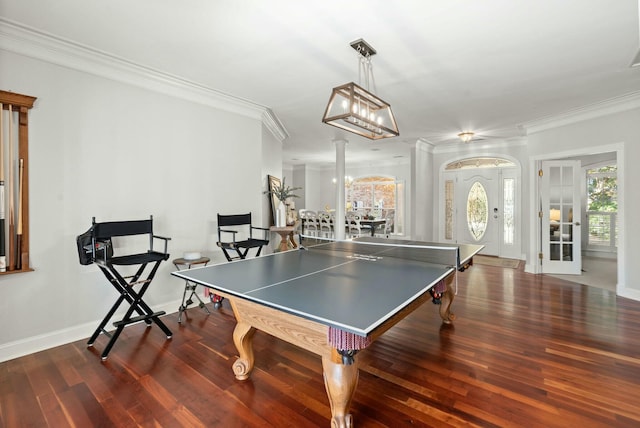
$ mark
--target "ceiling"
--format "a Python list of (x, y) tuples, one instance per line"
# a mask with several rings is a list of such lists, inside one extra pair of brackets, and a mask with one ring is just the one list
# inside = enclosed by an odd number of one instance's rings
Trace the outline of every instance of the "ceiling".
[[(270, 108), (289, 134), (283, 143), (283, 162), (288, 165), (307, 164), (321, 167), (335, 164), (334, 138), (347, 138), (346, 163), (403, 162), (418, 139), (437, 145), (457, 145), (456, 134), (470, 130), (486, 138), (523, 136), (522, 123), (562, 113), (640, 90), (640, 67), (629, 67), (640, 46), (638, 0), (406, 0), (398, 3), (386, 0), (319, 1), (281, 0), (135, 0), (88, 1), (84, 0), (1, 0), (0, 13), (2, 17), (253, 102)], [(372, 60), (377, 95), (392, 105), (401, 136), (374, 142), (320, 122), (332, 88), (351, 81), (358, 83), (358, 59), (349, 43), (362, 37), (378, 51)]]

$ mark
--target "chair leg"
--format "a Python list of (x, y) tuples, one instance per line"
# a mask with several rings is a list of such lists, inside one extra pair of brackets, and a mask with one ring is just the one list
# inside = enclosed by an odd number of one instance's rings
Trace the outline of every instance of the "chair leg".
[[(87, 347), (91, 347), (101, 332), (108, 336), (111, 336), (105, 329), (106, 325), (113, 316), (124, 300), (128, 300), (131, 305), (132, 301), (128, 298), (122, 284), (127, 282), (123, 279), (120, 279), (111, 272), (111, 270), (104, 266), (100, 265), (99, 266), (101, 270), (108, 280), (121, 294), (112, 307), (105, 316), (87, 343)], [(137, 281), (141, 273), (140, 269), (134, 276), (133, 281)], [(138, 312), (141, 316), (142, 312)]]
[(206, 314), (210, 314), (210, 312), (208, 308), (207, 308), (205, 304), (194, 289), (192, 296), (193, 296), (197, 299), (199, 303), (198, 306), (203, 309), (208, 313)]
[[(142, 321), (150, 325), (154, 323), (164, 332), (169, 340), (172, 336), (172, 332), (158, 316), (165, 315), (165, 311), (154, 312), (142, 299), (148, 288), (161, 262), (157, 261), (137, 293), (134, 289), (134, 285), (136, 285), (146, 266), (146, 263), (142, 264), (130, 281), (125, 280), (111, 265), (98, 265), (109, 281), (118, 291), (120, 295), (115, 303), (105, 317), (89, 340), (88, 346), (92, 346), (98, 335), (102, 332), (110, 338), (101, 356), (102, 361), (106, 360), (110, 351), (114, 345), (125, 326)], [(115, 313), (118, 307), (126, 300), (130, 305), (122, 319), (113, 323), (116, 330), (110, 334), (105, 329), (106, 325)], [(132, 317), (135, 311), (139, 316)]]
[(104, 349), (102, 354), (101, 355), (101, 359), (102, 361), (106, 361), (108, 357), (108, 355), (110, 351), (114, 345), (120, 334), (124, 328), (124, 325), (120, 325), (115, 331), (112, 335), (109, 341)]
[(103, 319), (90, 338), (87, 343), (87, 347), (92, 347), (95, 341), (102, 331), (109, 336), (109, 334), (105, 329), (107, 323), (111, 319), (115, 312), (124, 300), (125, 300), (124, 295), (121, 295), (116, 302), (108, 312)]
[[(194, 303), (193, 298), (195, 297), (199, 303), (199, 307), (204, 309), (209, 315), (210, 312), (198, 295), (196, 289), (198, 284), (191, 283), (187, 281), (184, 288), (182, 303), (179, 308), (178, 323), (181, 323), (183, 311), (184, 313), (190, 304)], [(190, 291), (190, 294), (188, 298), (186, 296)]]
[(181, 304), (179, 307), (178, 316), (178, 323), (181, 323), (182, 315), (182, 313), (186, 310), (188, 305), (191, 303), (190, 299), (188, 300), (186, 299), (186, 295), (187, 293), (190, 289), (190, 285), (187, 280), (183, 293), (183, 296)]
[(222, 248), (222, 250), (227, 260), (230, 262), (232, 261), (232, 258), (227, 251), (227, 249), (226, 248)]
[(167, 314), (163, 311), (155, 312), (141, 299), (148, 288), (160, 264), (159, 261), (153, 268), (151, 273), (141, 288), (139, 293), (136, 294), (132, 287), (130, 290), (135, 299), (134, 309), (140, 307), (145, 314), (140, 316), (146, 320), (151, 319), (163, 331), (168, 339), (172, 338), (172, 332), (159, 317), (159, 316)]

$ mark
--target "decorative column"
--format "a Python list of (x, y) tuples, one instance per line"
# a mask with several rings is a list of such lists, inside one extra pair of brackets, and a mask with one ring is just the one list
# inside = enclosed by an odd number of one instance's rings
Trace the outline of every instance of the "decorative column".
[(336, 206), (334, 228), (334, 232), (336, 240), (344, 240), (345, 238), (345, 186), (345, 147), (348, 142), (346, 139), (337, 139), (333, 141), (336, 148)]

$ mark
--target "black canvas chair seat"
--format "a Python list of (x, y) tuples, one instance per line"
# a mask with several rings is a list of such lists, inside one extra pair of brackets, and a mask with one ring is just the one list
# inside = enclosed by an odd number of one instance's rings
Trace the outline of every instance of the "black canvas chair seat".
[[(167, 339), (172, 338), (172, 333), (159, 317), (165, 315), (164, 311), (154, 312), (143, 299), (161, 263), (169, 258), (167, 250), (168, 238), (153, 234), (153, 217), (146, 220), (124, 221), (97, 223), (93, 217), (91, 228), (85, 233), (77, 237), (77, 245), (81, 264), (96, 264), (120, 295), (88, 341), (87, 346), (91, 348), (101, 332), (110, 338), (101, 356), (103, 361), (107, 359), (109, 353), (125, 326), (135, 323), (144, 322), (149, 326), (156, 324), (166, 335)], [(128, 255), (115, 256), (112, 243), (114, 236), (120, 239), (136, 235), (148, 235), (149, 245), (147, 252)], [(122, 319), (114, 322), (115, 331), (107, 331), (106, 327), (120, 306), (126, 301), (129, 305)], [(135, 273), (129, 276), (122, 275), (118, 270), (119, 266), (137, 266)], [(155, 251), (153, 245), (156, 240), (164, 241), (163, 251)]]
[(143, 263), (147, 263), (160, 261), (167, 260), (169, 255), (167, 254), (156, 252), (150, 252), (138, 254), (125, 256), (115, 257), (110, 258), (109, 261), (112, 265), (134, 265)]
[(260, 248), (266, 245), (268, 245), (269, 241), (260, 239), (247, 239), (242, 241), (226, 243), (221, 242), (219, 247), (234, 250), (241, 250), (255, 248)]

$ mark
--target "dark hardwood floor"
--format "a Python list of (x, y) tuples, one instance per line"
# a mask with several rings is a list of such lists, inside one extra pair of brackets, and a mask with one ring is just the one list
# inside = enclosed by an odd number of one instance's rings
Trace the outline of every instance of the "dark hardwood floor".
[[(356, 356), (360, 364), (360, 379), (351, 408), (356, 427), (411, 426), (454, 427), (640, 427), (640, 303), (615, 296), (612, 292), (521, 271), (477, 264), (457, 277), (459, 291), (453, 307), (457, 317), (452, 326), (442, 325), (436, 307), (428, 302)], [(236, 381), (231, 369), (236, 353), (232, 338), (234, 317), (226, 301), (222, 308), (209, 315), (197, 307), (190, 308), (180, 327), (176, 313), (163, 317), (175, 334), (168, 342), (158, 327), (128, 326), (103, 364), (99, 355), (106, 341), (102, 336), (91, 349), (82, 340), (0, 364), (0, 427), (137, 427), (329, 427), (330, 410), (323, 382), (320, 358), (258, 331), (254, 339), (256, 366), (249, 381)]]

